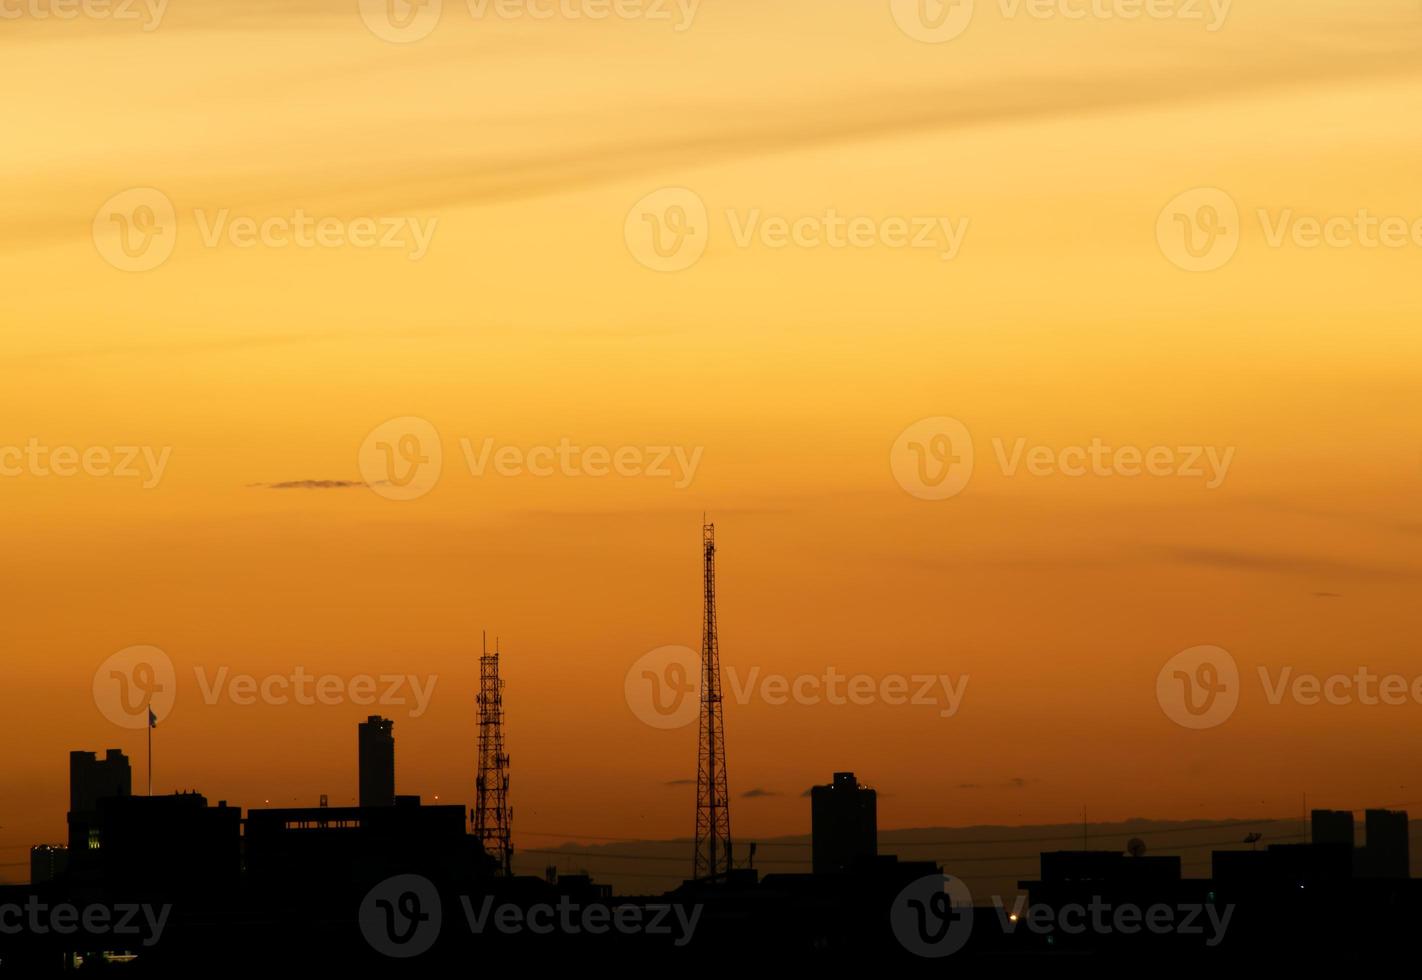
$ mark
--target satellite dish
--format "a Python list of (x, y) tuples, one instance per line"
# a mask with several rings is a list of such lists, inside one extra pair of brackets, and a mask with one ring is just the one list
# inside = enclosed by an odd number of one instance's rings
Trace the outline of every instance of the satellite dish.
[(1132, 838), (1127, 843), (1126, 850), (1129, 855), (1134, 858), (1142, 857), (1146, 853), (1147, 847), (1146, 843), (1140, 838)]

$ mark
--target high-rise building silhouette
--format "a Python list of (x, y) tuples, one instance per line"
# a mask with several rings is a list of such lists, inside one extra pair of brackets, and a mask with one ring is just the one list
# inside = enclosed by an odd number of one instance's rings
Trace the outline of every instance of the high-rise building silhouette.
[(1406, 811), (1394, 811), (1379, 809), (1365, 810), (1365, 828), (1366, 840), (1360, 870), (1364, 876), (1374, 878), (1407, 878), (1410, 874), (1409, 823)]
[(811, 787), (812, 826), (812, 868), (815, 875), (846, 871), (859, 860), (877, 856), (877, 795), (875, 790), (859, 784), (853, 772), (836, 772), (831, 784)]
[(365, 722), (359, 724), (359, 803), (361, 807), (393, 806), (395, 802), (395, 769), (393, 729), (393, 721), (372, 714)]
[(479, 722), (479, 758), (476, 780), (475, 835), (506, 877), (512, 874), (512, 855), (511, 832), (512, 810), (508, 803), (509, 781), (509, 759), (504, 746), (503, 682), (500, 676), (500, 654), (496, 638), (496, 649), (491, 655), (485, 646), (480, 661), (481, 686), (477, 699)]
[(720, 665), (715, 593), (715, 541), (714, 524), (704, 524), (703, 529), (703, 634), (700, 669), (700, 696), (696, 826), (693, 878), (713, 878), (729, 874), (732, 863), (728, 784), (726, 772)]
[(94, 752), (70, 751), (70, 802), (68, 814), (69, 849), (72, 860), (81, 861), (86, 851), (98, 850), (101, 845), (101, 834), (97, 817), (100, 800), (132, 796), (132, 772), (129, 760), (120, 749), (108, 749), (101, 761)]
[(96, 809), (98, 800), (111, 797), (132, 795), (132, 772), (130, 762), (120, 749), (108, 749), (101, 761), (94, 752), (74, 751), (70, 752), (70, 811), (91, 811)]
[(1347, 811), (1314, 809), (1311, 813), (1312, 842), (1318, 844), (1345, 844), (1351, 849), (1355, 843), (1355, 830), (1353, 812)]
[(30, 850), (30, 884), (42, 884), (59, 878), (67, 869), (68, 861), (68, 848), (63, 845), (42, 844), (33, 846)]

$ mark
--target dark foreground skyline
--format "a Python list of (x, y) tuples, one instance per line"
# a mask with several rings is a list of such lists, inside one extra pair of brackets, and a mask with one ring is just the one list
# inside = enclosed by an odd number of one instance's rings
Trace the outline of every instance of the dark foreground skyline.
[[(664, 886), (620, 895), (598, 875), (560, 871), (560, 857), (579, 866), (604, 856), (593, 843), (572, 854), (565, 848), (517, 847), (514, 874), (482, 846), (466, 806), (394, 794), (395, 754), (384, 719), (370, 718), (360, 728), (361, 805), (240, 809), (193, 792), (134, 796), (131, 761), (120, 751), (71, 753), (67, 845), (34, 849), (31, 885), (0, 887), (0, 975), (31, 976), (102, 961), (130, 976), (167, 976), (189, 970), (221, 948), (225, 966), (252, 970), (266, 963), (405, 969), (432, 976), (479, 956), (616, 957), (618, 962), (691, 966), (721, 951), (785, 962), (987, 963), (1002, 959), (1049, 969), (1051, 962), (1196, 960), (1212, 963), (1312, 960), (1397, 943), (1422, 913), (1422, 892), (1410, 875), (1409, 821), (1403, 811), (1371, 810), (1359, 824), (1350, 811), (1314, 810), (1302, 833), (1296, 821), (1239, 821), (1144, 828), (1123, 843), (1090, 824), (1059, 834), (967, 835), (951, 842), (926, 840), (923, 831), (879, 832), (877, 792), (846, 771), (807, 792), (809, 841), (745, 842), (729, 870), (709, 879), (676, 878), (676, 859), (691, 869), (692, 841), (656, 843), (682, 849), (681, 857), (624, 851), (614, 861), (655, 863)], [(987, 882), (1024, 862), (1033, 843), (1040, 845), (1030, 873), (996, 891)], [(954, 850), (957, 856), (921, 861), (895, 853)], [(1012, 855), (963, 853), (966, 844), (1013, 850)], [(1161, 853), (1184, 834), (1187, 857)], [(1208, 836), (1237, 846), (1206, 852)], [(517, 870), (545, 857), (541, 875)]]

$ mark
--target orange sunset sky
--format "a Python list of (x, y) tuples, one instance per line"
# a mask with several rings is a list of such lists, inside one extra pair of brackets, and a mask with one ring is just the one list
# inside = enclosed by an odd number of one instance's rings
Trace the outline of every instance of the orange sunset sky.
[[(245, 806), (354, 801), (357, 721), (377, 711), (395, 719), (399, 792), (472, 803), (480, 630), (503, 642), (516, 846), (545, 846), (562, 834), (663, 838), (692, 833), (696, 731), (642, 723), (624, 695), (628, 670), (649, 650), (699, 643), (701, 515), (717, 523), (721, 651), (726, 674), (967, 677), (956, 714), (918, 704), (726, 704), (733, 831), (738, 839), (808, 832), (807, 787), (847, 768), (880, 790), (881, 828), (1111, 819), (1283, 816), (1310, 804), (1357, 808), (1422, 800), (1422, 705), (1270, 703), (1257, 673), (1421, 675), (1422, 308), (1422, 194), (1422, 6), (1408, 0), (1237, 0), (1223, 19), (1032, 16), (1004, 0), (979, 0), (961, 37), (920, 41), (888, 0), (703, 0), (689, 24), (643, 17), (481, 17), (452, 0), (428, 36), (398, 44), (376, 34), (354, 0), (171, 0), (159, 22), (38, 16), (48, 4), (15, 0), (0, 23), (0, 359), (0, 447), (145, 448), (166, 459), (160, 478), (43, 474), (24, 461), (0, 479), (0, 658), (7, 746), (0, 763), (0, 879), (24, 879), (23, 846), (64, 837), (69, 750), (123, 747), (144, 779), (144, 732), (113, 725), (95, 703), (94, 672), (117, 650), (153, 644), (175, 664), (176, 696), (155, 733), (155, 793), (189, 789)], [(207, 703), (200, 678), (411, 674), (434, 686), (426, 711), (396, 706)], [(1092, 446), (1205, 447), (1232, 454), (1223, 478), (1008, 472), (997, 449)], [(966, 223), (959, 250), (786, 244), (737, 234), (749, 221), (830, 213)], [(583, 447), (677, 447), (698, 462), (689, 481), (640, 473), (471, 471), (461, 445), (555, 449), (563, 439)], [(1194, 731), (1173, 723), (1156, 699), (1156, 675), (1177, 652), (1207, 643), (1227, 649), (1241, 670), (1239, 709), (1221, 726)], [(361, 218), (425, 223), (427, 250), (206, 239), (218, 215), (261, 223), (300, 212), (352, 228)], [(905, 429), (936, 416), (958, 420), (973, 439), (974, 469), (961, 494), (933, 501), (902, 486)], [(171, 257), (145, 272), (115, 267), (105, 203), (132, 187), (158, 190), (175, 208)], [(1161, 212), (1184, 192), (1218, 190), (1238, 207), (1232, 258), (1210, 271), (1187, 272)], [(371, 476), (371, 432), (410, 416), (438, 435), (440, 478), (407, 500)], [(705, 253), (680, 271), (650, 269), (637, 204), (665, 187), (694, 194)], [(1401, 245), (1307, 244), (1275, 235), (1280, 220), (1352, 218), (1361, 211), (1407, 221)]]

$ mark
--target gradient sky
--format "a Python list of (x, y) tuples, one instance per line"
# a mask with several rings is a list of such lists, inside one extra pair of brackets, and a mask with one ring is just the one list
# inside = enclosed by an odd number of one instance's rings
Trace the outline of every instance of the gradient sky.
[[(805, 787), (845, 768), (881, 789), (881, 826), (1070, 822), (1085, 804), (1099, 819), (1297, 814), (1301, 800), (1353, 808), (1421, 799), (1422, 706), (1268, 704), (1254, 669), (1416, 675), (1422, 531), (1421, 243), (1394, 249), (1272, 247), (1255, 211), (1422, 217), (1422, 7), (1406, 0), (1238, 0), (1220, 31), (1180, 21), (1038, 20), (981, 1), (969, 31), (942, 45), (907, 38), (883, 2), (705, 0), (689, 30), (630, 20), (475, 20), (456, 2), (424, 41), (386, 44), (347, 2), (173, 0), (157, 30), (97, 19), (0, 21), (0, 212), (0, 446), (172, 447), (163, 479), (0, 477), (6, 739), (0, 773), (0, 865), (23, 859), (20, 845), (64, 838), (68, 750), (124, 747), (143, 776), (143, 734), (108, 723), (90, 693), (95, 669), (116, 650), (152, 643), (177, 665), (177, 702), (156, 733), (156, 791), (190, 788), (246, 806), (355, 797), (355, 722), (377, 709), (395, 718), (399, 791), (466, 803), (472, 796), (479, 631), (503, 638), (516, 831), (667, 838), (692, 831), (695, 731), (648, 728), (624, 700), (625, 673), (648, 650), (699, 641), (701, 514), (718, 523), (723, 664), (744, 673), (967, 674), (964, 704), (952, 719), (921, 705), (731, 704), (725, 709), (736, 837), (806, 831)], [(946, 216), (971, 222), (952, 262), (926, 250), (738, 247), (725, 214)], [(394, 250), (204, 247), (193, 214), (437, 218), (429, 253), (417, 262)], [(193, 671), (407, 674), (438, 677), (429, 709), (205, 703)], [(678, 446), (703, 452), (690, 486), (647, 477), (474, 476), (461, 464), (460, 438), (517, 446)], [(1031, 444), (1233, 447), (1226, 480), (1004, 475), (991, 445)], [(360, 445), (376, 425), (403, 415), (429, 420), (444, 441), (445, 471), (432, 493), (398, 502), (369, 487), (272, 488), (295, 481), (361, 482)], [(1234, 717), (1207, 732), (1177, 727), (1155, 701), (1155, 675), (1176, 652), (1207, 643), (1230, 650), (1247, 679)], [(90, 229), (105, 200), (128, 187), (161, 188), (180, 215), (173, 257), (148, 273), (121, 272), (103, 260)], [(629, 208), (662, 187), (692, 188), (711, 212), (707, 253), (684, 272), (649, 271), (623, 240)], [(934, 415), (961, 419), (978, 450), (973, 480), (952, 500), (919, 500), (896, 483), (889, 457), (904, 428)], [(1222, 188), (1242, 212), (1237, 255), (1210, 273), (1182, 272), (1156, 242), (1157, 216), (1177, 194)]]

